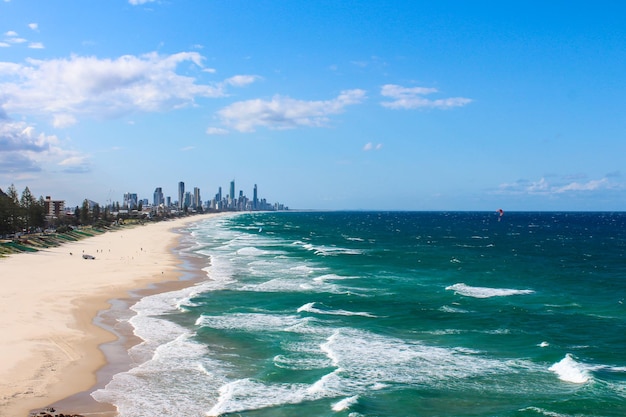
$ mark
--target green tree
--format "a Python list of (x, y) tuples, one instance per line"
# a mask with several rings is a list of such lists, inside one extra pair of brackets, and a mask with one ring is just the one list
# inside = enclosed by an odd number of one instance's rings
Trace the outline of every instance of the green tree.
[(100, 217), (101, 211), (100, 205), (99, 204), (95, 204), (93, 210), (93, 221), (94, 223), (98, 221)]
[(84, 225), (89, 225), (91, 220), (90, 217), (89, 202), (86, 198), (83, 202), (82, 207), (80, 211), (80, 223)]
[(25, 187), (25, 188), (20, 199), (20, 206), (22, 214), (22, 226), (28, 231), (30, 231), (32, 227), (35, 227), (37, 202), (30, 191), (29, 187)]
[(18, 193), (14, 185), (15, 184), (11, 184), (7, 190), (7, 195), (10, 201), (9, 205), (8, 222), (10, 228), (10, 232), (13, 233), (21, 230), (22, 216), (18, 195)]
[(79, 206), (76, 206), (74, 213), (74, 225), (78, 225), (80, 223), (81, 215), (81, 210)]
[(18, 193), (14, 185), (15, 184), (11, 184), (7, 190), (7, 195), (12, 201), (16, 206), (19, 205)]
[(16, 208), (11, 198), (6, 194), (0, 190), (0, 235), (10, 234), (15, 232), (12, 219), (16, 211)]
[(45, 201), (42, 195), (39, 199), (34, 207), (32, 216), (34, 223), (35, 227), (44, 227), (46, 224), (46, 216), (47, 214), (45, 206)]

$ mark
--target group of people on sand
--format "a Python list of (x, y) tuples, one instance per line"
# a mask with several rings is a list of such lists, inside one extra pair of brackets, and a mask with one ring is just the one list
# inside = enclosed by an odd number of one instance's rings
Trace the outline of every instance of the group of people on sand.
[(84, 417), (84, 416), (77, 414), (69, 414), (59, 413), (57, 414), (55, 409), (51, 407), (48, 407), (39, 412), (32, 412), (30, 413), (30, 417)]

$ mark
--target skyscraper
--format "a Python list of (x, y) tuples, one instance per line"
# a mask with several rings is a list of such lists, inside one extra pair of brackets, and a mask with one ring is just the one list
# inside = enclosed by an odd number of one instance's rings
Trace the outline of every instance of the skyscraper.
[(234, 208), (236, 206), (235, 185), (235, 180), (232, 180), (230, 183), (230, 191), (229, 195), (230, 201), (230, 208)]
[(138, 207), (138, 197), (137, 193), (125, 193), (124, 196), (124, 207), (130, 210)]
[(253, 194), (253, 207), (252, 205), (253, 210), (257, 210), (258, 208), (258, 201), (257, 188), (257, 184), (254, 185)]
[(164, 196), (161, 187), (157, 187), (154, 192), (153, 201), (153, 205), (156, 207), (164, 203)]
[(184, 206), (185, 186), (184, 182), (180, 181), (178, 185), (178, 205), (180, 210), (183, 210)]
[(201, 197), (200, 193), (200, 189), (198, 187), (194, 187), (194, 191), (193, 200), (192, 206), (197, 209), (201, 207), (202, 205)]

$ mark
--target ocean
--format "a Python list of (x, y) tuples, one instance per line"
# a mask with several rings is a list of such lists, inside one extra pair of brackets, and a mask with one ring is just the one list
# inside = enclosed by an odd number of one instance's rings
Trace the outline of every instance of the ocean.
[(311, 416), (461, 416), (571, 417), (626, 416), (626, 213), (434, 212), (273, 212), (265, 213), (241, 213), (208, 219), (187, 228), (180, 257), (201, 261), (203, 280), (190, 288), (141, 298), (132, 308), (134, 315), (128, 319), (143, 342), (128, 352), (137, 366), (114, 376), (112, 381), (91, 396), (116, 405), (122, 417), (158, 416), (247, 416), (252, 417)]

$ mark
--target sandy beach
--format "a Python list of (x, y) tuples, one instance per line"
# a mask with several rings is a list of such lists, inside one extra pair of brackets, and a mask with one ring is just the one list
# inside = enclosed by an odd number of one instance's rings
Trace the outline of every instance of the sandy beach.
[[(207, 214), (122, 229), (34, 253), (26, 253), (0, 258), (0, 330), (3, 334), (0, 343), (0, 415), (9, 417), (27, 417), (30, 410), (47, 406), (74, 394), (88, 389), (96, 383), (96, 371), (106, 363), (105, 356), (98, 346), (116, 339), (115, 335), (93, 323), (99, 311), (108, 309), (110, 300), (128, 297), (130, 291), (145, 288), (152, 284), (178, 280), (181, 274), (177, 266), (179, 261), (172, 251), (180, 236), (175, 230), (213, 215)], [(83, 259), (83, 253), (95, 256), (94, 260)]]

